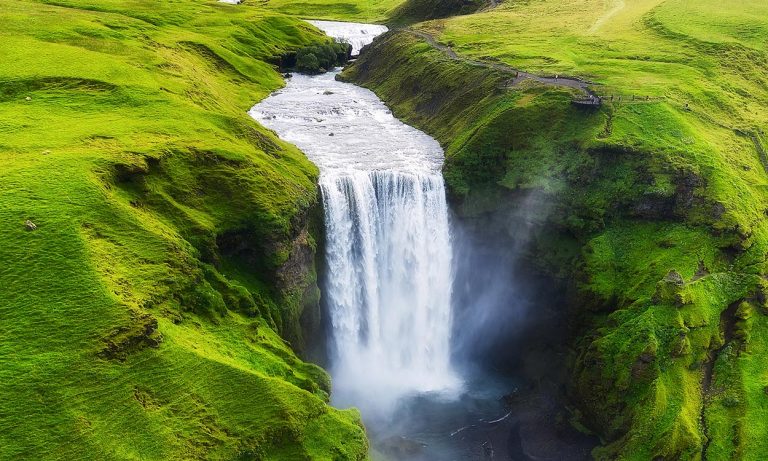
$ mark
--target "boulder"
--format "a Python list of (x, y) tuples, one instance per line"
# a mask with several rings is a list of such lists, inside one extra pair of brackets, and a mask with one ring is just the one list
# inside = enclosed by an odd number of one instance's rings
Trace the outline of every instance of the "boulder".
[(421, 454), (426, 445), (420, 442), (400, 436), (393, 436), (381, 442), (380, 448), (385, 454), (396, 457), (397, 459), (410, 458)]
[(665, 277), (657, 283), (656, 290), (652, 301), (657, 304), (667, 304), (677, 306), (681, 306), (690, 302), (685, 292), (685, 282), (680, 273), (673, 269), (669, 271)]

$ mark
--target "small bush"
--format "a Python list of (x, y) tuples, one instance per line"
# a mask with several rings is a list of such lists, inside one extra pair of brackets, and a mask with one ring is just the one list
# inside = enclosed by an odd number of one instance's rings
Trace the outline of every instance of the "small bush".
[(335, 67), (345, 64), (349, 58), (351, 50), (351, 45), (344, 43), (332, 42), (327, 44), (308, 46), (297, 51), (296, 58), (296, 70), (300, 72), (313, 74), (322, 73)]

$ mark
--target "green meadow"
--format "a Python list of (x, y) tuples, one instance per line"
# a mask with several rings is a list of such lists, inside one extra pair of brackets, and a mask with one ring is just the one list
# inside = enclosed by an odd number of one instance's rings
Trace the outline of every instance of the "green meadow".
[(349, 1), (327, 0), (311, 0), (305, 1), (283, 0), (271, 0), (257, 5), (259, 9), (265, 9), (301, 18), (313, 19), (336, 20), (369, 23), (379, 23), (386, 22), (403, 0), (355, 0)]

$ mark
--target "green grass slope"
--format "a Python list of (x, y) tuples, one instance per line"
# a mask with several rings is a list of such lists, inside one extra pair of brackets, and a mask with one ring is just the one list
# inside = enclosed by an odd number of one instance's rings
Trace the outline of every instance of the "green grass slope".
[(546, 75), (574, 76), (593, 81), (595, 92), (608, 96), (602, 108), (593, 112), (572, 106), (577, 90), (526, 81), (513, 85), (511, 74), (455, 59), (409, 31), (389, 33), (346, 73), (346, 77), (374, 89), (399, 116), (434, 135), (446, 148), (445, 178), (462, 219), (485, 220), (534, 203), (540, 207), (528, 213), (539, 227), (528, 250), (531, 261), (573, 291), (576, 305), (570, 392), (582, 420), (604, 443), (593, 452), (596, 459), (648, 460), (653, 459), (762, 459), (767, 448), (768, 376), (761, 364), (767, 360), (768, 317), (765, 284), (768, 243), (768, 165), (765, 152), (768, 126), (768, 28), (765, 2), (742, 0), (725, 7), (713, 0), (543, 1), (509, 2), (486, 12), (414, 25), (464, 57)]
[(267, 0), (257, 5), (261, 8), (302, 18), (371, 23), (381, 23), (387, 21), (393, 13), (405, 0), (303, 0), (299, 1), (293, 0)]
[[(43, 2), (1, 0), (0, 11), (0, 262), (0, 459), (365, 459), (368, 445), (357, 414), (328, 407), (329, 377), (320, 369), (298, 359), (284, 337), (300, 348), (303, 311), (317, 304), (317, 288), (313, 269), (317, 172), (303, 155), (251, 120), (245, 110), (283, 83), (272, 63), (284, 52), (324, 40), (316, 30), (295, 20), (243, 5), (235, 7), (210, 1), (179, 0), (170, 2), (73, 0)], [(27, 219), (37, 226), (28, 231)]]
[(401, 24), (410, 24), (423, 21), (473, 13), (488, 7), (493, 3), (489, 0), (406, 0), (389, 14), (388, 22), (398, 25)]

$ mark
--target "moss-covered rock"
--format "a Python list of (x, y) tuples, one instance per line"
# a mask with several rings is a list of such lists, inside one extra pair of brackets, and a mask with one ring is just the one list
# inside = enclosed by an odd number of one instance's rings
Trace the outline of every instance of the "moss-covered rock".
[(664, 278), (657, 283), (656, 290), (652, 299), (654, 303), (662, 305), (668, 305), (681, 306), (691, 301), (687, 298), (684, 291), (685, 287), (685, 282), (682, 276), (676, 270), (670, 270)]

